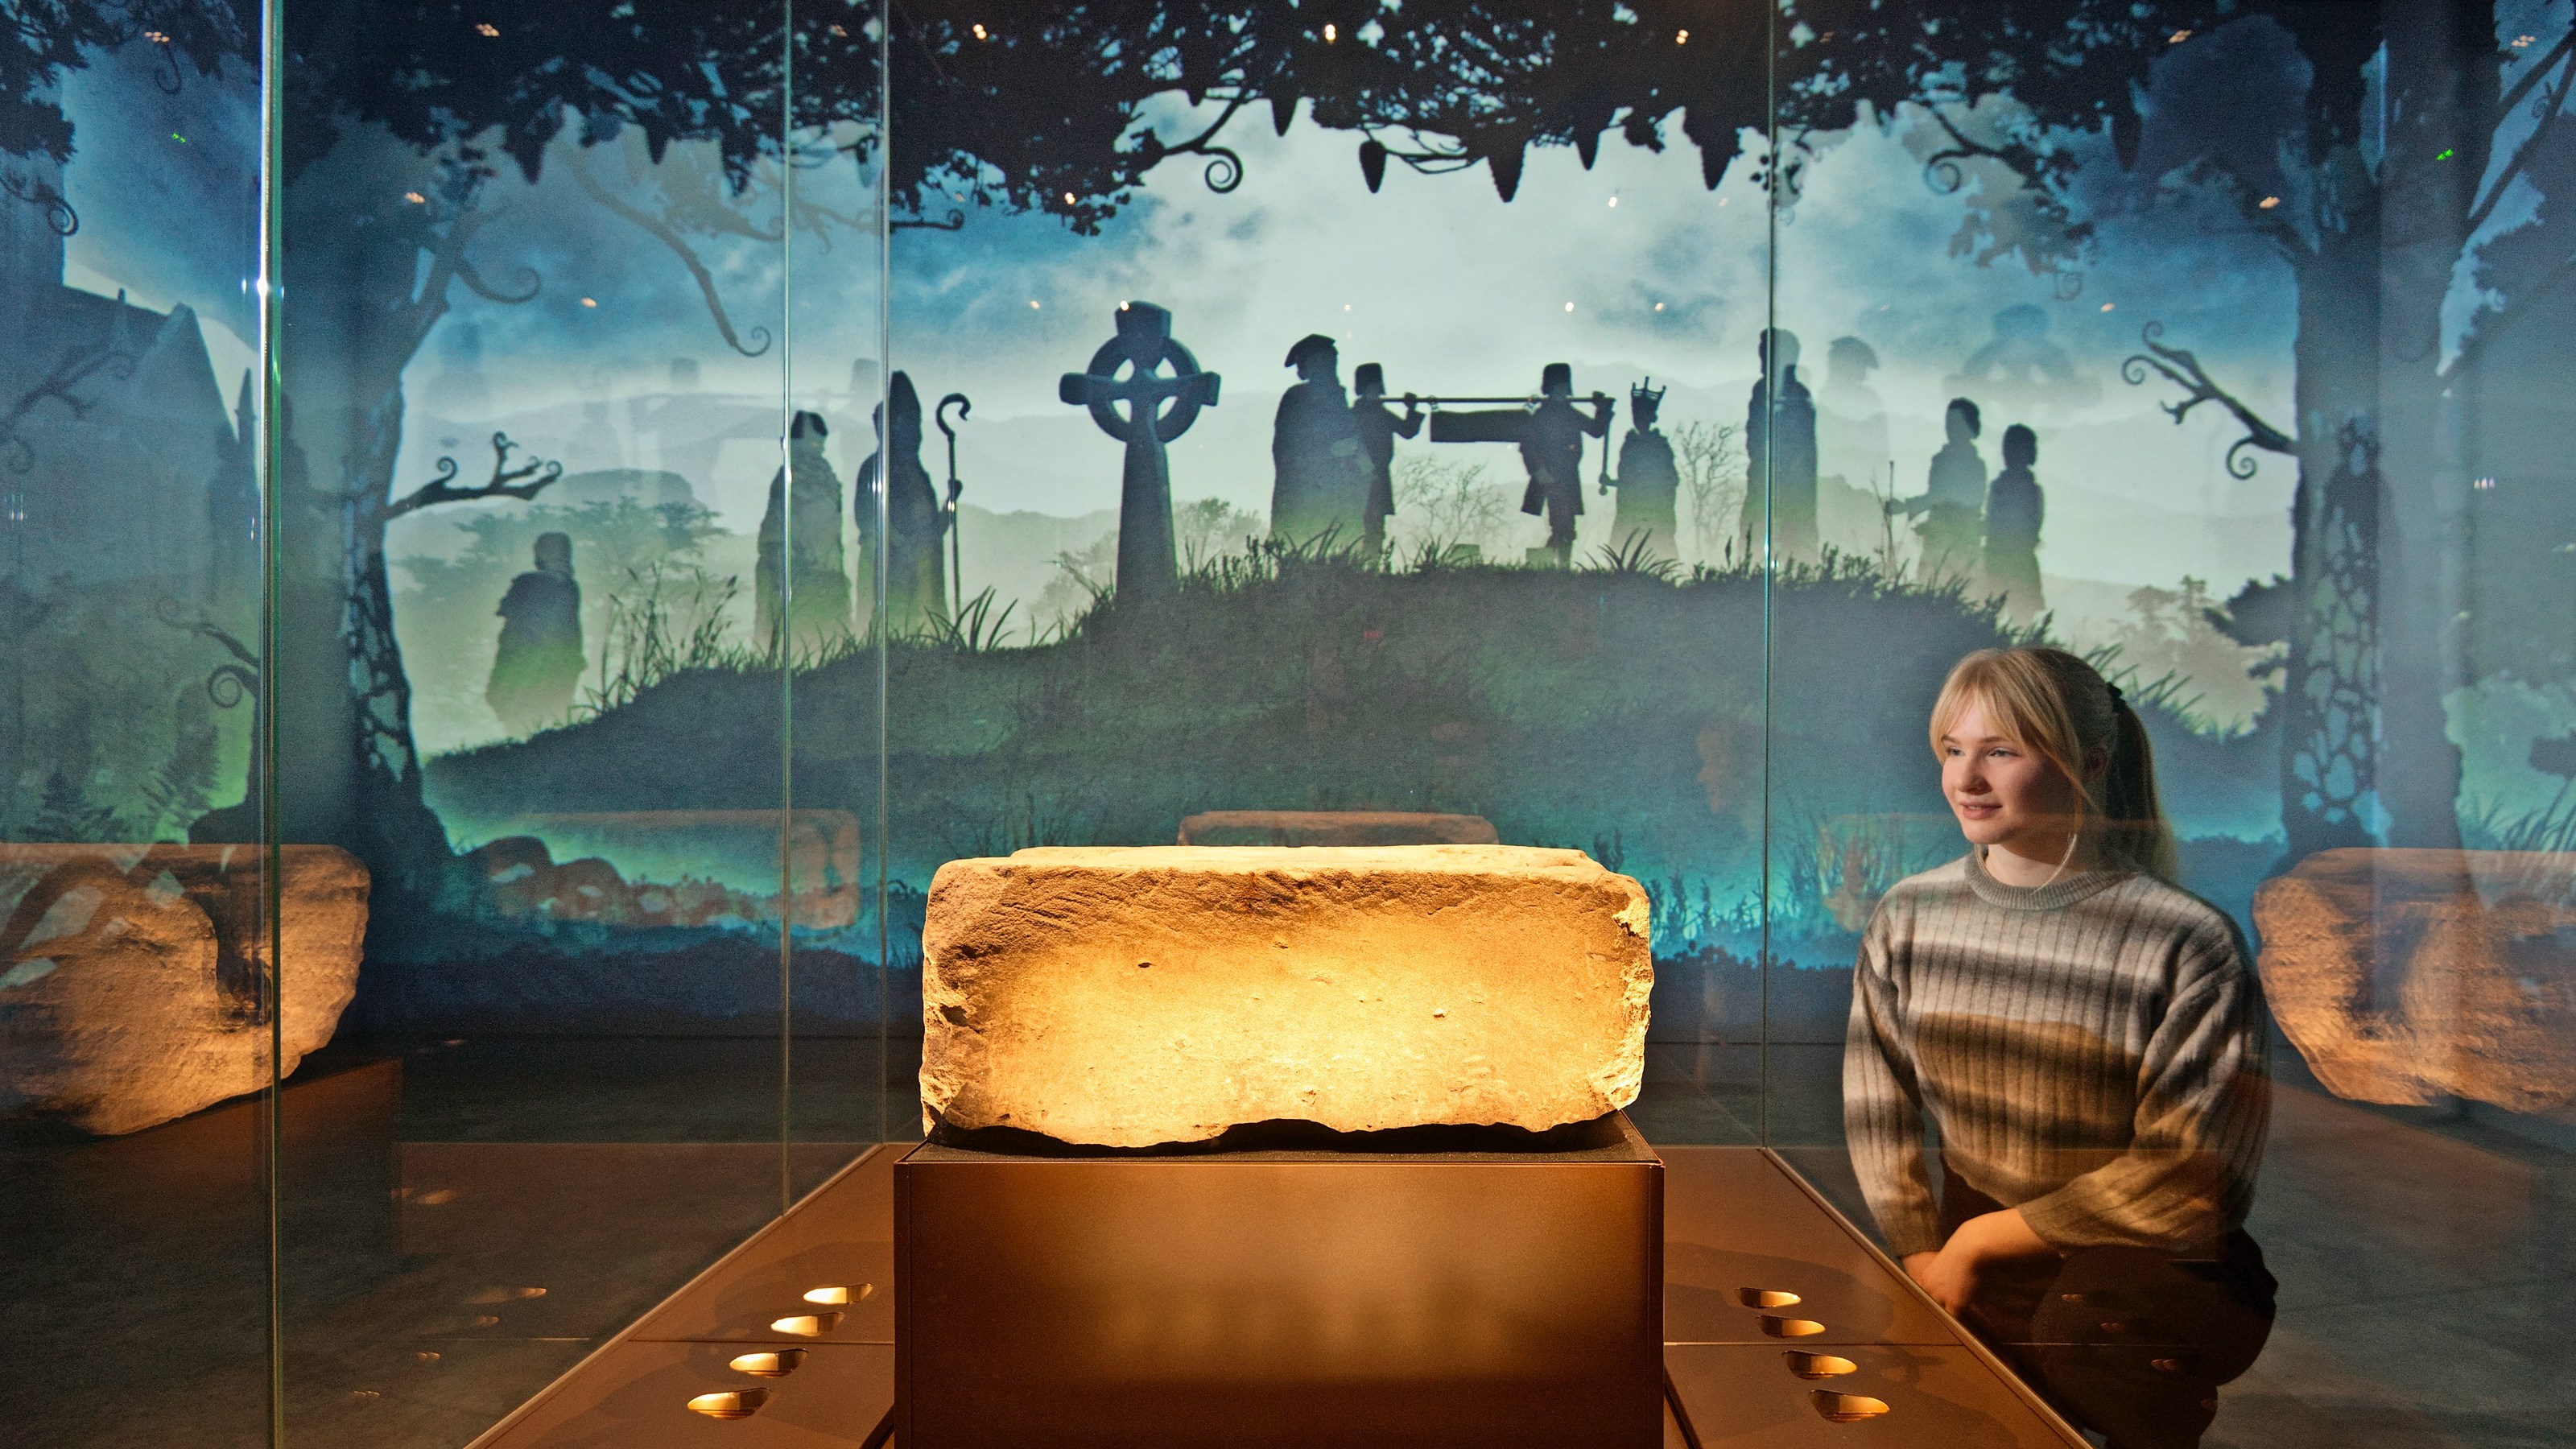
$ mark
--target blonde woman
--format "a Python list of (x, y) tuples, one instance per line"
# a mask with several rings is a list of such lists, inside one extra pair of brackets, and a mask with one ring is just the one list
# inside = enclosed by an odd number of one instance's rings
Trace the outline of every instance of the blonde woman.
[[(2269, 1333), (2275, 1284), (2243, 1227), (2268, 1117), (2261, 996), (2234, 927), (2221, 912), (2172, 884), (2174, 842), (2157, 800), (2150, 745), (2137, 712), (2087, 663), (2058, 649), (2024, 648), (1972, 653), (1950, 672), (1929, 726), (1945, 795), (1971, 848), (1960, 860), (1898, 883), (1876, 909), (1859, 953), (1843, 1071), (1850, 1154), (1877, 1222), (1908, 1273), (1937, 1300), (2018, 1361), (2037, 1389), (2119, 1449), (2194, 1445), (2214, 1414), (2216, 1387), (2245, 1371)], [(1922, 1150), (1927, 1120), (1938, 1136), (1942, 1173), (1937, 1193)]]

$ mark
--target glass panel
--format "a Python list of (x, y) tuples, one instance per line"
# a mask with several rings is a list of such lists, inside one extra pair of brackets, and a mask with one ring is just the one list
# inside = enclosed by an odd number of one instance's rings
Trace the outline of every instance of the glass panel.
[[(0, 1420), (28, 1441), (71, 1446), (155, 1441), (182, 1423), (191, 1443), (264, 1445), (269, 1432), (269, 1153), (278, 997), (269, 948), (259, 798), (262, 513), (257, 385), (262, 84), (258, 9), (156, 7), (148, 28), (120, 8), (74, 5), (17, 10), (0, 76), (0, 921), (0, 1266), (12, 1368), (0, 1381)], [(318, 1044), (292, 1014), (281, 1026), (290, 1053)]]
[[(1781, 177), (1777, 318), (1803, 345), (1815, 439), (1813, 474), (1773, 451), (1772, 965), (1774, 1142), (1903, 1253), (1938, 1294), (1973, 1294), (1983, 1324), (2075, 1418), (2124, 1442), (2249, 1442), (2324, 1434), (2355, 1443), (2548, 1438), (2556, 1411), (2508, 1386), (2563, 1354), (2564, 1240), (2541, 1207), (2571, 1181), (2576, 753), (2576, 521), (2566, 474), (2566, 12), (2492, 5), (1869, 7), (1783, 5), (1777, 124), (1801, 163)], [(1786, 982), (1840, 985), (1860, 961), (1850, 1061), (1830, 1045), (1802, 1072)], [(2081, 657), (1968, 674), (1960, 709), (1935, 711), (1946, 675), (1973, 648), (2050, 645)], [(2142, 725), (2177, 853), (2162, 873), (2139, 807), (2128, 725)], [(1813, 499), (1815, 544), (1782, 545), (1782, 522)], [(2083, 812), (2067, 780), (2100, 769)], [(1941, 1149), (1917, 1177), (1924, 1119)]]
[(878, 877), (883, 867), (880, 752), (882, 682), (871, 638), (881, 615), (881, 500), (871, 488), (876, 421), (885, 392), (883, 150), (878, 108), (879, 34), (872, 10), (831, 2), (799, 12), (793, 179), (797, 224), (788, 237), (791, 279), (788, 477), (794, 502), (787, 511), (791, 736), (794, 758), (786, 871), (791, 899), (791, 1101), (786, 1127), (800, 1193), (873, 1142), (916, 1132), (910, 1056), (889, 1065), (888, 1017), (908, 1012), (888, 995)]
[(288, 443), (280, 485), (281, 811), (287, 840), (344, 849), (368, 874), (365, 962), (326, 1060), (376, 1084), (363, 1105), (289, 1102), (287, 1437), (330, 1445), (454, 1445), (470, 1440), (763, 1223), (840, 1157), (785, 1151), (787, 863), (856, 843), (784, 814), (784, 660), (770, 640), (792, 605), (778, 552), (799, 549), (778, 498), (796, 317), (788, 313), (791, 250), (864, 237), (867, 222), (791, 209), (790, 77), (781, 6), (497, 8), (487, 19), (367, 3), (291, 9), (283, 254)]
[[(1486, 840), (1585, 849), (1653, 891), (1658, 968), (1646, 1122), (1675, 1140), (1754, 1141), (1759, 1030), (1762, 580), (1742, 551), (1744, 415), (1764, 283), (1764, 197), (1734, 135), (1761, 122), (1761, 14), (1681, 25), (1624, 11), (1304, 10), (1240, 19), (1104, 11), (1037, 22), (938, 6), (909, 12), (898, 40), (893, 311), (897, 399), (972, 398), (955, 442), (956, 534), (940, 540), (927, 500), (947, 497), (947, 439), (925, 428), (898, 467), (923, 523), (889, 531), (889, 913), (898, 964), (914, 959), (923, 893), (942, 862), (1038, 845)], [(1684, 119), (1646, 104), (1658, 85), (1704, 90), (1712, 73), (1736, 88)], [(1160, 412), (1160, 439), (1128, 440), (1140, 389)], [(1516, 58), (1461, 82), (1459, 48)]]

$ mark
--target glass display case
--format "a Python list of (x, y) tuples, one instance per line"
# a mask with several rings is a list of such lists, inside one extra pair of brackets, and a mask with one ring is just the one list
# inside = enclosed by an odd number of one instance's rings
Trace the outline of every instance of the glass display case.
[[(941, 868), (1033, 848), (1529, 847), (1581, 852), (1640, 889), (1654, 981), (1626, 1122), (1657, 1177), (1665, 1432), (1676, 1441), (1895, 1432), (1963, 1443), (2526, 1445), (2562, 1435), (2576, 1117), (2576, 485), (2567, 468), (2576, 36), (2564, 5), (2263, 0), (975, 6), (651, 0), (507, 6), (71, 0), (24, 10), (0, 68), (0, 1231), (16, 1360), (0, 1415), (45, 1444), (428, 1446), (884, 1440), (909, 1308), (896, 1204), (925, 1133), (924, 1037), (968, 1025), (941, 974)], [(2046, 1302), (2132, 1305), (2069, 1325), (1996, 1307), (2016, 1281)], [(1479, 1191), (1420, 1198), (1472, 1242)]]

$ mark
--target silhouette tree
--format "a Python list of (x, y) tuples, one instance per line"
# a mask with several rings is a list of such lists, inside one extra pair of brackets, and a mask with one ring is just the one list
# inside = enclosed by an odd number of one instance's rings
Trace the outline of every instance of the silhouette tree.
[[(2296, 416), (2280, 428), (2255, 416), (2219, 382), (2151, 335), (2133, 381), (2158, 376), (2183, 388), (2176, 417), (2207, 401), (2234, 413), (2246, 432), (2230, 468), (2250, 477), (2249, 449), (2295, 452), (2298, 462), (2283, 768), (2284, 813), (2293, 853), (2369, 841), (2381, 807), (2392, 843), (2456, 845), (2460, 757), (2446, 733), (2442, 695), (2469, 680), (2459, 643), (2462, 521), (2470, 494), (2463, 428), (2442, 426), (2443, 399), (2473, 374), (2485, 346), (2576, 270), (2564, 230), (2546, 224), (2576, 199), (2576, 151), (2566, 119), (2576, 60), (2569, 38), (2500, 37), (2496, 0), (2358, 6), (2325, 0), (1987, 0), (1932, 10), (1851, 0), (1783, 0), (1779, 88), (1790, 154), (1800, 131), (1832, 132), (1917, 105), (1949, 139), (1927, 162), (1934, 184), (1957, 191), (1971, 167), (1996, 166), (2021, 179), (2045, 227), (2016, 227), (1989, 215), (1983, 260), (2010, 253), (2074, 289), (2094, 235), (2087, 194), (2125, 205), (2156, 189), (2232, 202), (2241, 226), (2269, 241), (2297, 289)], [(2463, 261), (2474, 265), (2486, 299), (2458, 347), (2446, 347), (2441, 306)], [(2479, 246), (2480, 230), (2511, 194), (2536, 195), (2535, 223)], [(2129, 186), (2080, 187), (2078, 173), (2105, 133)]]
[[(2448, 276), (2509, 185), (2538, 187), (2544, 220), (2561, 204), (2568, 49), (2504, 53), (2494, 42), (2495, 0), (2455, 0), (2371, 10), (2320, 0), (1985, 0), (1937, 11), (1865, 0), (1783, 0), (1777, 10), (1680, 0), (1365, 0), (1097, 0), (1007, 9), (918, 0), (893, 13), (890, 150), (880, 154), (874, 11), (833, 0), (781, 8), (700, 0), (572, 0), (486, 12), (451, 0), (351, 0), (287, 9), (283, 370), (293, 414), (279, 502), (291, 567), (281, 582), (281, 737), (301, 761), (287, 819), (293, 838), (341, 841), (405, 876), (444, 869), (445, 844), (423, 805), (391, 630), (373, 629), (402, 423), (402, 371), (460, 289), (506, 300), (534, 297), (543, 279), (477, 251), (505, 167), (528, 179), (635, 130), (656, 162), (676, 143), (704, 144), (720, 159), (721, 197), (666, 187), (656, 203), (584, 184), (690, 268), (727, 340), (755, 354), (769, 339), (734, 326), (693, 239), (855, 221), (803, 211), (754, 225), (740, 202), (782, 169), (848, 159), (886, 167), (892, 226), (958, 226), (968, 206), (1053, 214), (1078, 233), (1096, 230), (1156, 168), (1180, 160), (1220, 191), (1245, 179), (1228, 128), (1296, 118), (1357, 135), (1357, 161), (1373, 189), (1393, 161), (1430, 174), (1479, 167), (1509, 200), (1530, 146), (1571, 145), (1589, 166), (1606, 135), (1649, 150), (1688, 140), (1711, 187), (1739, 154), (1789, 201), (1809, 156), (1805, 138), (1922, 106), (1952, 142), (1931, 160), (1936, 185), (1994, 165), (2022, 177), (2045, 227), (1989, 225), (1988, 250), (2075, 279), (2093, 235), (2079, 171), (2099, 135), (2134, 178), (2228, 196), (2279, 249), (2300, 291), (2297, 447), (2300, 463), (2295, 590), (2317, 596), (2327, 480), (2366, 453), (2390, 480), (2382, 564), (2387, 751), (2433, 762), (2381, 787), (2408, 840), (2446, 835), (2458, 763), (2440, 727), (2444, 571), (2388, 541), (2433, 537), (2461, 500), (2431, 423), (2442, 386), (2512, 314), (2482, 312), (2466, 349), (2445, 356), (2438, 313)], [(250, 50), (238, 21), (186, 0), (41, 0), (18, 53), (0, 44), (0, 144), (20, 154), (70, 145), (47, 87), (90, 46), (168, 10), (174, 55), (201, 65)], [(2566, 248), (2524, 238), (2480, 254), (2506, 298), (2555, 286)], [(2384, 111), (2406, 119), (2384, 137), (2364, 135), (2366, 69), (2384, 42)], [(2546, 116), (2490, 167), (2506, 117), (2543, 102)], [(2350, 827), (2293, 818), (2293, 839), (2312, 846)], [(2356, 418), (2376, 444), (2341, 445)]]
[[(1743, 127), (1760, 125), (1763, 23), (1740, 16), (1685, 38), (1682, 5), (1432, 3), (1390, 12), (1369, 4), (1104, 0), (1008, 16), (940, 2), (901, 10), (891, 45), (893, 149), (879, 156), (877, 43), (869, 9), (828, 0), (796, 7), (792, 37), (774, 6), (681, 0), (574, 0), (492, 14), (448, 0), (356, 0), (287, 11), (283, 376), (294, 413), (282, 473), (310, 483), (281, 493), (281, 743), (300, 760), (296, 787), (283, 801), (288, 836), (352, 845), (393, 885), (431, 889), (450, 857), (422, 796), (401, 660), (389, 624), (383, 543), (402, 431), (402, 373), (460, 289), (502, 301), (534, 298), (543, 280), (524, 268), (495, 274), (474, 244), (494, 215), (491, 183), (509, 166), (527, 180), (637, 129), (655, 162), (678, 142), (712, 146), (731, 198), (666, 196), (660, 210), (623, 202), (583, 169), (574, 180), (671, 249), (697, 280), (720, 332), (746, 354), (769, 345), (762, 330), (737, 331), (690, 241), (692, 230), (758, 236), (852, 220), (799, 211), (764, 230), (730, 207), (779, 167), (819, 165), (844, 152), (863, 166), (886, 163), (891, 226), (957, 226), (967, 204), (1056, 215), (1078, 233), (1096, 229), (1153, 169), (1177, 157), (1202, 161), (1206, 184), (1231, 189), (1243, 169), (1221, 134), (1248, 107), (1283, 129), (1304, 102), (1321, 123), (1365, 132), (1361, 161), (1379, 176), (1389, 156), (1430, 172), (1485, 164), (1508, 199), (1529, 144), (1575, 144), (1588, 162), (1613, 123), (1635, 145), (1662, 146), (1668, 117), (1703, 147), (1712, 185)], [(1147, 113), (1175, 93), (1216, 112), (1202, 130), (1166, 136)]]
[(256, 31), (224, 0), (12, 0), (5, 38), (0, 38), (0, 157), (45, 162), (35, 176), (0, 167), (0, 189), (17, 202), (44, 210), (55, 228), (68, 236), (79, 222), (52, 175), (75, 155), (75, 127), (60, 105), (59, 86), (64, 72), (86, 67), (92, 54), (141, 40), (160, 47), (161, 69), (157, 78), (165, 91), (177, 93), (191, 70), (202, 76), (217, 74), (227, 62), (257, 66)]

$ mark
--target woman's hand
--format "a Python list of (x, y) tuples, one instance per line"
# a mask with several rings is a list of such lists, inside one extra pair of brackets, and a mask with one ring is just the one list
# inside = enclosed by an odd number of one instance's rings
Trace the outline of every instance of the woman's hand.
[(1902, 1262), (1908, 1274), (1952, 1316), (1966, 1317), (1983, 1269), (1990, 1263), (2049, 1255), (2055, 1251), (2030, 1228), (2017, 1209), (2007, 1209), (1969, 1219), (1958, 1228), (1939, 1252), (1909, 1254)]

